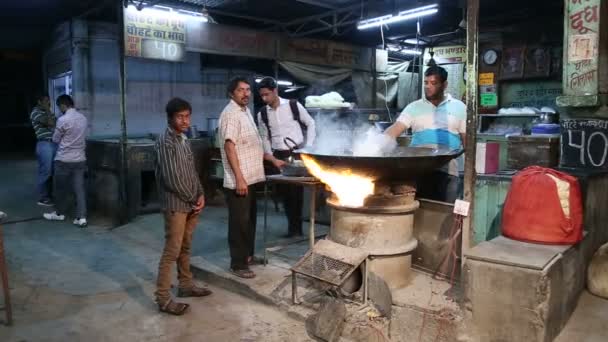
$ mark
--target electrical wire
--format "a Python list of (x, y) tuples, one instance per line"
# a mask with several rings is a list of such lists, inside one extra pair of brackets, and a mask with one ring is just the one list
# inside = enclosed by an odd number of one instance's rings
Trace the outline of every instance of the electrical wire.
[[(386, 78), (382, 78), (383, 82), (385, 86), (385, 105), (389, 119), (390, 122), (393, 122), (392, 116), (390, 110), (388, 102), (388, 84), (386, 80)], [(385, 49), (385, 42), (383, 28), (384, 25), (380, 25), (380, 30), (382, 42), (382, 49)]]
[[(448, 263), (452, 257), (451, 270), (447, 281), (452, 285), (452, 290), (456, 284), (455, 279), (455, 274), (458, 263), (458, 258), (456, 246), (458, 239), (462, 232), (464, 216), (459, 215), (455, 215), (453, 223), (450, 230), (447, 259)], [(437, 331), (434, 341), (438, 341), (442, 333), (445, 329), (445, 320), (440, 319), (439, 325)], [(418, 341), (422, 341), (422, 335), (426, 325), (427, 314), (426, 311), (423, 315), (421, 327), (419, 332)], [(442, 261), (433, 274), (431, 278), (435, 279), (443, 263)], [(431, 304), (433, 296), (432, 281), (431, 282), (431, 293), (429, 298), (428, 307)]]

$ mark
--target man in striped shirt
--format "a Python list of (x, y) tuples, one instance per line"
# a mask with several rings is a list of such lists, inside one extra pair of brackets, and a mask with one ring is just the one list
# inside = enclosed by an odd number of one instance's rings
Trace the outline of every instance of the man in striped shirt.
[(188, 102), (179, 98), (174, 98), (168, 102), (166, 109), (168, 126), (164, 133), (160, 135), (156, 143), (155, 148), (157, 154), (156, 169), (156, 177), (165, 224), (165, 245), (160, 261), (157, 281), (156, 300), (160, 311), (176, 315), (183, 315), (190, 305), (173, 301), (170, 294), (171, 282), (171, 270), (173, 263), (177, 263), (178, 278), (179, 284), (177, 297), (200, 297), (210, 295), (211, 291), (205, 288), (198, 287), (194, 284), (190, 266), (192, 235), (198, 221), (198, 217), (205, 204), (203, 190), (195, 166), (193, 155), (185, 135), (190, 125), (192, 108)]
[(52, 206), (52, 186), (53, 160), (56, 154), (57, 146), (52, 140), (53, 133), (56, 122), (55, 117), (50, 109), (50, 97), (46, 94), (37, 95), (37, 104), (32, 111), (30, 115), (30, 119), (37, 138), (36, 153), (38, 164), (38, 172), (37, 189), (39, 196), (38, 205)]

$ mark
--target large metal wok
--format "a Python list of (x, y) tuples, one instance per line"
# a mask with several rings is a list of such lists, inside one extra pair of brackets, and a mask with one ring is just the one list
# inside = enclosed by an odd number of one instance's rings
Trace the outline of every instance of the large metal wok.
[(349, 170), (354, 173), (370, 177), (377, 181), (405, 181), (414, 180), (420, 176), (428, 173), (446, 164), (451, 160), (461, 155), (465, 151), (461, 149), (453, 150), (442, 148), (414, 147), (399, 147), (385, 156), (374, 157), (368, 156), (354, 156), (348, 151), (340, 155), (328, 155), (315, 153), (311, 148), (306, 148), (294, 151), (299, 154), (312, 157), (321, 167), (338, 171), (344, 171)]

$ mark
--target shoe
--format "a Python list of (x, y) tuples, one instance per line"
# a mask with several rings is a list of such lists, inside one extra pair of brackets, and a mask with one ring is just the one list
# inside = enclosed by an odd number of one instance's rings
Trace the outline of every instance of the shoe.
[(44, 206), (52, 206), (55, 204), (49, 199), (42, 199), (37, 202), (37, 205)]
[(44, 213), (43, 216), (46, 219), (52, 221), (61, 221), (65, 220), (65, 216), (64, 215), (60, 215), (56, 212), (52, 212), (50, 213)]
[(169, 314), (179, 316), (183, 315), (188, 309), (190, 305), (186, 303), (182, 303), (174, 301), (172, 299), (168, 299), (164, 304), (158, 303), (158, 307), (160, 312), (168, 313)]
[(75, 219), (74, 218), (73, 224), (82, 228), (86, 227), (87, 226), (87, 222), (86, 218), (79, 218)]
[(212, 291), (204, 287), (200, 287), (194, 286), (190, 288), (180, 288), (179, 287), (177, 296), (180, 297), (202, 297), (207, 296), (212, 294)]
[(0, 212), (0, 220), (6, 217), (7, 215), (7, 214), (1, 211)]

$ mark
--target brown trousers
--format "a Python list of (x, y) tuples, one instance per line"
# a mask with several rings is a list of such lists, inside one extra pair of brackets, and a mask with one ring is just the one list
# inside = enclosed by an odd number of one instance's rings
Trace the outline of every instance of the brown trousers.
[(188, 288), (193, 286), (193, 276), (190, 270), (190, 262), (192, 238), (193, 233), (198, 221), (198, 214), (170, 211), (164, 212), (165, 228), (165, 246), (159, 264), (157, 283), (157, 288), (155, 295), (158, 302), (161, 303), (171, 298), (170, 290), (171, 286), (172, 267), (175, 262), (177, 265), (179, 288)]

